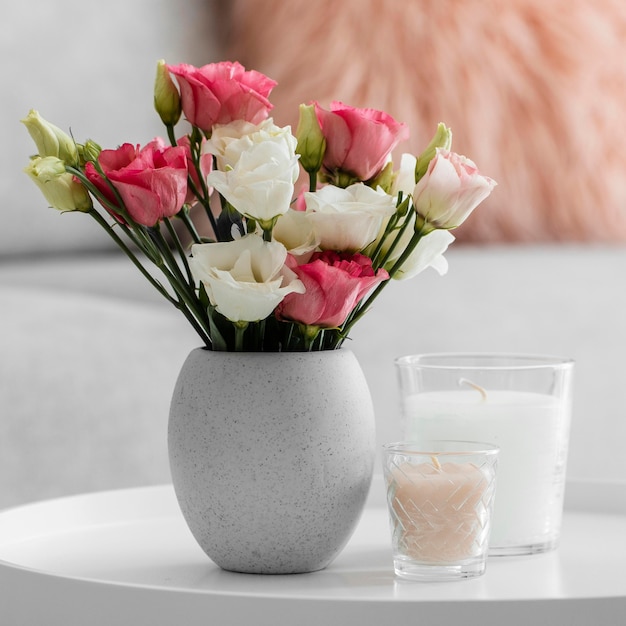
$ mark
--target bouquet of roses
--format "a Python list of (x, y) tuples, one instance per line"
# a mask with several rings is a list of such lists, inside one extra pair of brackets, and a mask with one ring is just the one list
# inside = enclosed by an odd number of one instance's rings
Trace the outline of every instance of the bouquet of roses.
[[(454, 238), (450, 230), (460, 225), (478, 204), (489, 195), (496, 182), (480, 174), (472, 161), (451, 151), (451, 131), (440, 123), (431, 142), (418, 157), (404, 154), (396, 171), (390, 153), (408, 134), (408, 128), (383, 112), (332, 102), (328, 111), (316, 103), (301, 106), (297, 131), (274, 125), (268, 96), (276, 83), (266, 76), (228, 61), (199, 67), (158, 62), (153, 103), (166, 128), (168, 141), (158, 137), (143, 147), (126, 143), (115, 149), (103, 149), (91, 139), (81, 144), (32, 110), (23, 121), (39, 149), (25, 170), (54, 209), (87, 213), (96, 220), (156, 289), (185, 315), (208, 348), (215, 350), (280, 351), (337, 349), (390, 279), (408, 279), (431, 265), (442, 274), (448, 267), (442, 255)], [(199, 210), (207, 216), (212, 232), (200, 232), (196, 218)], [(182, 113), (186, 119), (186, 134), (175, 134)], [(305, 179), (301, 189), (296, 186), (302, 173)]]

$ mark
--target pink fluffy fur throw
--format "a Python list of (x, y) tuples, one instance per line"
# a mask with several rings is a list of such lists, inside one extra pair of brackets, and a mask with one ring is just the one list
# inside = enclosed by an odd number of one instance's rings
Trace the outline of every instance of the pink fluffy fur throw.
[(272, 96), (275, 122), (296, 125), (298, 103), (316, 100), (325, 107), (332, 100), (384, 110), (410, 126), (411, 137), (401, 150), (417, 154), (429, 141), (439, 120), (449, 125), (454, 132), (453, 150), (473, 158), (483, 173), (499, 181), (494, 193), (455, 234), (465, 242), (626, 241), (626, 4), (625, 0), (312, 0), (232, 0), (228, 57), (269, 75), (279, 83)]

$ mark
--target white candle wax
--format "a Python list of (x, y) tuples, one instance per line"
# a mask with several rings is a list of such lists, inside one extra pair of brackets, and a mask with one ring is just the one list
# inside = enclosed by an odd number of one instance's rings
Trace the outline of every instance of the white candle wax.
[(422, 562), (437, 564), (455, 563), (482, 554), (484, 547), (484, 537), (482, 532), (486, 524), (488, 512), (486, 508), (489, 498), (485, 497), (485, 491), (493, 486), (491, 481), (475, 464), (446, 462), (442, 464), (425, 463), (413, 464), (406, 462), (391, 470), (389, 478), (393, 484), (393, 496), (390, 504), (393, 509), (397, 526), (394, 532), (398, 545), (398, 549), (403, 555)]
[(544, 542), (551, 529), (558, 528), (562, 507), (563, 486), (562, 481), (565, 469), (567, 436), (563, 431), (569, 408), (551, 395), (511, 391), (487, 390), (485, 397), (478, 390), (455, 390), (449, 391), (420, 393), (405, 398), (406, 438), (410, 440), (431, 439), (449, 439), (487, 442), (500, 446), (497, 486), (490, 544), (495, 547), (515, 545), (531, 545)]

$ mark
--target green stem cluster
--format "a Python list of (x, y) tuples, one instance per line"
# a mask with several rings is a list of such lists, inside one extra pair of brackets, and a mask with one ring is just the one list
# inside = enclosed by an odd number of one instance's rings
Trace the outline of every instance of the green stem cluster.
[[(117, 190), (110, 184), (116, 202), (112, 202), (94, 186), (80, 169), (66, 167), (67, 171), (75, 175), (98, 201), (114, 217), (108, 219), (95, 207), (90, 210), (90, 214), (155, 289), (168, 301), (181, 311), (208, 348), (212, 346), (208, 313), (196, 297), (194, 280), (192, 276), (182, 242), (170, 219), (163, 219), (164, 224), (172, 243), (166, 239), (159, 226), (149, 227), (134, 222), (125, 209)], [(169, 286), (170, 290), (150, 272), (138, 257), (136, 250), (140, 251), (160, 272)], [(117, 234), (118, 229), (122, 231), (129, 243)]]
[[(409, 202), (409, 197), (402, 201), (400, 197), (396, 212), (389, 221), (384, 233), (372, 255), (374, 271), (386, 266), (402, 236), (411, 223), (413, 215), (415, 218), (414, 232), (408, 244), (399, 257), (388, 270), (389, 279), (378, 284), (376, 288), (363, 300), (356, 306), (344, 322), (338, 334), (338, 348), (348, 336), (353, 327), (368, 311), (387, 284), (388, 280), (393, 279), (415, 250), (421, 239), (432, 231), (433, 227), (416, 213), (414, 208)], [(394, 238), (384, 255), (380, 255), (386, 240), (393, 234)]]

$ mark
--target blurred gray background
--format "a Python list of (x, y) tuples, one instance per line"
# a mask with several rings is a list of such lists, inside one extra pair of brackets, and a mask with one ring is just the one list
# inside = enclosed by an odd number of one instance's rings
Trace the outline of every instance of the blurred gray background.
[[(128, 141), (143, 144), (164, 131), (151, 103), (156, 61), (199, 65), (224, 59), (229, 30), (228, 1), (110, 0), (105, 4), (73, 0), (33, 0), (22, 3), (3, 3), (0, 25), (1, 105), (0, 200), (0, 507), (76, 492), (167, 482), (169, 478), (166, 445), (167, 412), (175, 379), (185, 355), (199, 343), (183, 318), (158, 297), (87, 216), (54, 212), (22, 171), (35, 148), (20, 121), (31, 107), (81, 141), (90, 137), (106, 148)], [(447, 255), (451, 271), (443, 278), (429, 270), (408, 283), (391, 285), (355, 331), (350, 346), (360, 359), (371, 387), (376, 410), (379, 443), (398, 437), (397, 397), (393, 359), (403, 354), (428, 351), (516, 351), (555, 354), (576, 358), (577, 366), (569, 475), (572, 480), (626, 481), (625, 358), (626, 343), (624, 274), (626, 250), (622, 244), (528, 242), (523, 245), (454, 245)], [(480, 208), (471, 219), (480, 220)]]

